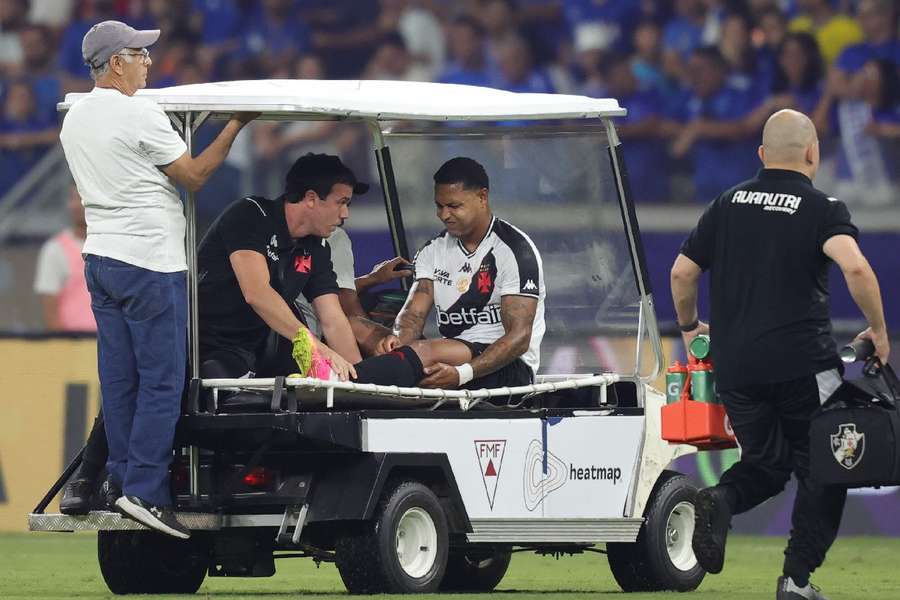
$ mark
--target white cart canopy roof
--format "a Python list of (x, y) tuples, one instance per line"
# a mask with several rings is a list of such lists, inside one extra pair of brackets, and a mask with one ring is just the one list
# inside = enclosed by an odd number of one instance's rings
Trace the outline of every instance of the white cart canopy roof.
[[(626, 113), (614, 99), (598, 99), (572, 95), (517, 93), (481, 87), (423, 82), (327, 80), (255, 80), (197, 84), (139, 91), (138, 95), (153, 98), (168, 112), (201, 111), (220, 113), (239, 111), (262, 112), (262, 118), (283, 119), (301, 115), (340, 119), (349, 118), (387, 120), (416, 120), (439, 121), (452, 120), (491, 121), (498, 120), (575, 119), (622, 116)], [(86, 94), (70, 92), (58, 106), (59, 110), (66, 110)]]

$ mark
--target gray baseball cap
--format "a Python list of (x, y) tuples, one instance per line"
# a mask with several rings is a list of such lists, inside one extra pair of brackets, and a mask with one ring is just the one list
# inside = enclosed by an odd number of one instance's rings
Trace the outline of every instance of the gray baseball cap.
[(96, 68), (107, 62), (111, 56), (125, 48), (145, 48), (156, 42), (160, 35), (160, 30), (137, 30), (122, 22), (111, 20), (107, 20), (94, 25), (83, 38), (82, 47), (82, 54), (85, 63)]

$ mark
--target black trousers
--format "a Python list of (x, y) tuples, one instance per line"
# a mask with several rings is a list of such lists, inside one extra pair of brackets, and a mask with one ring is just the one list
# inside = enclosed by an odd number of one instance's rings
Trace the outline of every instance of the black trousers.
[(826, 377), (811, 375), (785, 382), (749, 386), (720, 393), (719, 398), (724, 404), (741, 449), (741, 459), (723, 474), (719, 486), (728, 486), (737, 493), (730, 496), (737, 499), (732, 509), (734, 514), (745, 512), (783, 491), (793, 471), (798, 483), (798, 488), (793, 509), (790, 539), (785, 554), (785, 573), (792, 576), (806, 576), (820, 566), (837, 535), (846, 497), (846, 489), (819, 485), (809, 477), (809, 422), (814, 412), (820, 405), (820, 382), (838, 377), (835, 370)]

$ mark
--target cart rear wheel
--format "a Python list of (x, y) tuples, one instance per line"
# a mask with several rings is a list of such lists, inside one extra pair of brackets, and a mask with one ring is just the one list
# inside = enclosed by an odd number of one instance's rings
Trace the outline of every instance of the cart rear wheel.
[(443, 577), (447, 561), (449, 541), (447, 518), (438, 498), (427, 486), (415, 481), (403, 481), (386, 487), (372, 521), (366, 524), (360, 532), (346, 535), (338, 540), (336, 546), (336, 565), (348, 592), (360, 594), (389, 593), (427, 593), (436, 591)]
[(204, 536), (195, 532), (190, 540), (181, 540), (150, 531), (98, 531), (98, 558), (102, 575), (110, 591), (116, 594), (193, 594), (198, 590), (204, 579), (209, 565), (209, 546)]
[(615, 579), (625, 592), (670, 590), (677, 591), (689, 591), (697, 588), (706, 574), (698, 563), (691, 547), (694, 524), (694, 500), (697, 490), (684, 475), (666, 470), (661, 476), (652, 492), (645, 514), (645, 519), (636, 542), (631, 544), (621, 543), (607, 543), (608, 560)]

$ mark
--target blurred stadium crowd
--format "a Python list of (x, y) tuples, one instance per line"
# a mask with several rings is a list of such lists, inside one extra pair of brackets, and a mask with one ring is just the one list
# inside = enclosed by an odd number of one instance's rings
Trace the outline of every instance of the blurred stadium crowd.
[[(758, 166), (754, 154), (763, 121), (776, 109), (792, 106), (813, 116), (821, 135), (825, 166), (820, 184), (851, 204), (881, 206), (897, 202), (900, 158), (900, 49), (896, 0), (464, 0), (453, 2), (433, 0), (0, 0), (0, 196), (56, 143), (59, 119), (54, 106), (66, 92), (88, 90), (92, 85), (81, 57), (81, 38), (94, 23), (108, 19), (123, 20), (138, 28), (161, 28), (163, 37), (152, 49), (151, 88), (221, 80), (268, 78), (358, 78), (435, 81), (490, 86), (514, 91), (569, 93), (616, 97), (630, 113), (619, 125), (635, 195), (638, 202), (708, 201), (722, 189), (753, 174)], [(244, 162), (254, 164), (257, 191), (268, 192), (297, 151), (322, 150), (357, 153), (358, 129), (308, 124), (256, 125)]]

